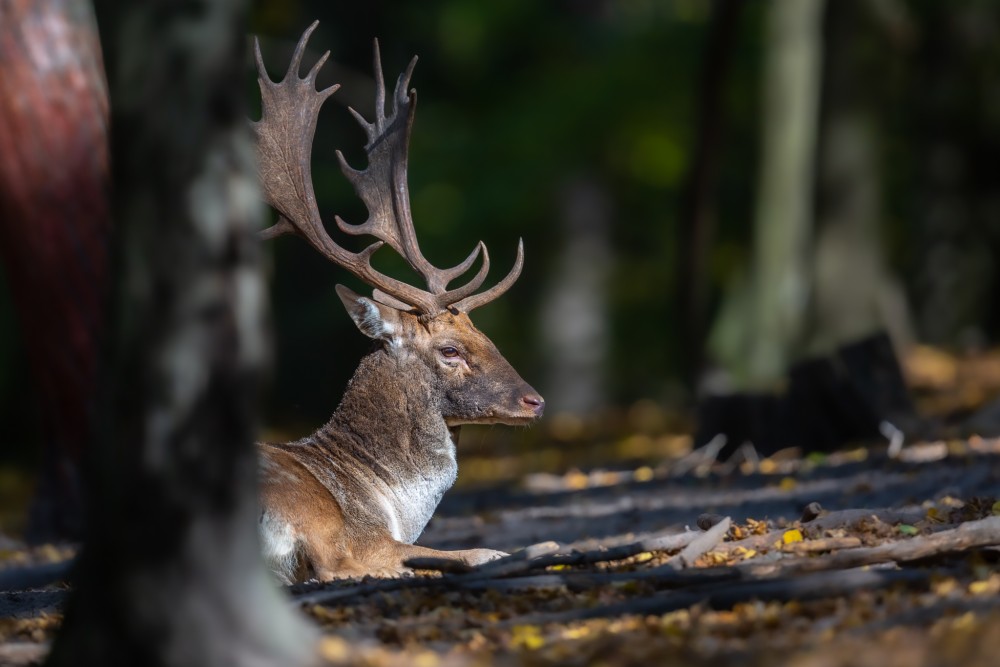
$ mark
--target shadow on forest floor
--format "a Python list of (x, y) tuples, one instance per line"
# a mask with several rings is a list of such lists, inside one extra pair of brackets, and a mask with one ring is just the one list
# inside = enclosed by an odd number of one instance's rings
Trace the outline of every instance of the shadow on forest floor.
[[(1000, 630), (1000, 502), (1000, 440), (975, 439), (913, 445), (891, 460), (882, 449), (859, 449), (817, 458), (778, 458), (733, 465), (708, 462), (600, 473), (533, 476), (518, 485), (449, 492), (419, 543), (440, 548), (492, 547), (516, 552), (502, 570), (436, 575), (427, 571), (405, 579), (301, 585), (289, 589), (298, 604), (324, 628), (321, 652), (333, 664), (623, 664), (675, 663), (698, 665), (845, 665), (995, 664), (987, 637)], [(41, 659), (59, 621), (64, 588), (0, 594), (0, 664), (32, 664)]]

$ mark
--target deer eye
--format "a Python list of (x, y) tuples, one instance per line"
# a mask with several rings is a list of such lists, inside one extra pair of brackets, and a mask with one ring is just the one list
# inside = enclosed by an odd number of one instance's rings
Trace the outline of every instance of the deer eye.
[(440, 348), (440, 351), (443, 356), (447, 358), (456, 358), (460, 356), (459, 351), (455, 347), (448, 346)]

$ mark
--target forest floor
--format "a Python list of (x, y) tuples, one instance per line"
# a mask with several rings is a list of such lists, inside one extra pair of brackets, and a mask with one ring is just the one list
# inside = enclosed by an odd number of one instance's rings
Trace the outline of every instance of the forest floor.
[[(820, 455), (789, 450), (761, 460), (746, 451), (727, 463), (716, 462), (710, 448), (693, 451), (678, 445), (677, 438), (634, 429), (618, 441), (619, 458), (601, 467), (539, 471), (504, 463), (505, 457), (472, 444), (473, 469), (494, 473), (450, 491), (419, 543), (440, 548), (491, 547), (514, 555), (469, 571), (437, 571), (445, 564), (421, 561), (417, 575), (400, 579), (304, 584), (289, 589), (293, 602), (322, 627), (321, 655), (332, 664), (397, 665), (646, 665), (651, 664), (825, 667), (829, 666), (1000, 665), (995, 645), (1000, 625), (1000, 440), (965, 434), (938, 441), (909, 443), (892, 456), (879, 444)], [(33, 664), (42, 659), (59, 622), (66, 587), (58, 585), (35, 590), (0, 593), (0, 664)], [(970, 396), (968, 378), (957, 377), (955, 393), (943, 385), (929, 393), (915, 387), (925, 413), (978, 404), (993, 390)], [(68, 552), (52, 548), (28, 550), (0, 543), (1, 558), (8, 565), (59, 562)], [(940, 359), (926, 359), (924, 382), (941, 382)], [(551, 447), (559, 447), (558, 433), (549, 437)], [(663, 451), (651, 456), (650, 442)]]

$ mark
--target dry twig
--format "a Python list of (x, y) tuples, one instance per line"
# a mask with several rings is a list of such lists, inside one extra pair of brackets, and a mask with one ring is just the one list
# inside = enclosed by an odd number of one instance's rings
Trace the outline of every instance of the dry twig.
[(785, 559), (762, 565), (748, 561), (736, 566), (753, 576), (781, 575), (826, 570), (839, 570), (889, 562), (903, 563), (939, 555), (967, 550), (973, 548), (1000, 545), (1000, 517), (995, 516), (962, 524), (956, 528), (935, 533), (891, 542), (873, 547), (850, 549), (835, 552), (825, 556)]
[(728, 516), (723, 519), (695, 539), (668, 563), (674, 570), (689, 567), (700, 557), (715, 547), (723, 541), (731, 526), (731, 520)]

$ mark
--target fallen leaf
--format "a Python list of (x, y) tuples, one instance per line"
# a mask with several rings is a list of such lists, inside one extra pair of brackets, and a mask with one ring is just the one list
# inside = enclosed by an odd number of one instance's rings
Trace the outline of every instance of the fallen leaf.
[(803, 536), (801, 531), (797, 529), (792, 529), (784, 532), (782, 538), (783, 544), (789, 544), (803, 541)]

